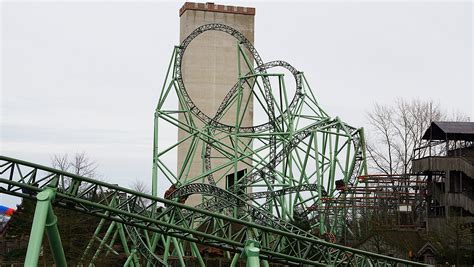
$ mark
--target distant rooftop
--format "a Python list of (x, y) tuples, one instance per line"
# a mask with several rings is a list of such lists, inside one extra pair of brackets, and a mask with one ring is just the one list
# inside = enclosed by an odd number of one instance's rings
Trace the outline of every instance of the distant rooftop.
[(422, 139), (427, 140), (457, 140), (474, 141), (474, 122), (457, 122), (440, 121), (436, 122), (432, 122), (430, 126), (423, 135)]
[(214, 2), (201, 3), (189, 2), (185, 2), (183, 6), (180, 8), (179, 12), (179, 16), (182, 16), (186, 10), (193, 10), (213, 12), (227, 13), (247, 15), (250, 15), (254, 16), (255, 14), (255, 8), (249, 7), (234, 6), (224, 5), (219, 5), (212, 3)]

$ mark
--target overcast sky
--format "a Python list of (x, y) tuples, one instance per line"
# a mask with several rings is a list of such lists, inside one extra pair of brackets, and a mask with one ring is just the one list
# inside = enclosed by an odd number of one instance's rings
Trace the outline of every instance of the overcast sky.
[[(127, 187), (138, 178), (149, 184), (151, 175), (153, 114), (172, 50), (179, 40), (179, 20), (178, 11), (184, 2), (110, 2), (4, 2), (1, 7), (1, 79), (0, 154), (48, 165), (53, 154), (85, 152), (99, 164), (98, 172), (107, 180)], [(283, 59), (304, 72), (321, 104), (330, 115), (339, 117), (355, 126), (366, 126), (366, 112), (375, 102), (390, 104), (398, 97), (428, 99), (438, 102), (449, 112), (457, 110), (474, 118), (473, 102), (472, 1), (456, 2), (387, 2), (340, 1), (332, 2), (258, 2), (220, 1), (216, 4), (232, 4), (256, 7), (255, 30), (255, 45), (264, 61)], [(0, 195), (0, 204), (12, 204), (11, 200)]]

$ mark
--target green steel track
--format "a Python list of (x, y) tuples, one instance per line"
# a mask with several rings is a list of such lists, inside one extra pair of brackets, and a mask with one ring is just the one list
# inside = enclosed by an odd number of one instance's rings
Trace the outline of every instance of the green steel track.
[[(337, 206), (340, 200), (357, 195), (336, 185), (356, 186), (359, 176), (367, 174), (363, 129), (350, 126), (339, 118), (329, 116), (320, 106), (303, 73), (285, 61), (276, 60), (265, 63), (251, 43), (237, 30), (223, 24), (207, 24), (196, 29), (178, 46), (174, 48), (164, 83), (155, 112), (154, 121), (152, 195), (147, 194), (21, 160), (0, 156), (0, 193), (38, 200), (25, 266), (37, 265), (43, 232), (47, 232), (57, 266), (65, 266), (65, 258), (52, 206), (69, 209), (102, 218), (83, 254), (80, 264), (94, 266), (94, 262), (105, 250), (105, 255), (118, 254), (113, 248), (115, 243), (120, 243), (127, 257), (125, 266), (168, 266), (170, 256), (176, 256), (181, 266), (185, 266), (184, 255), (189, 252), (200, 267), (204, 266), (202, 247), (215, 247), (235, 266), (239, 258), (245, 258), (248, 267), (259, 266), (260, 259), (264, 266), (274, 263), (302, 266), (396, 266), (400, 264), (418, 266), (422, 264), (350, 248), (323, 240), (323, 236), (333, 236), (336, 242), (347, 232), (351, 233), (349, 221), (356, 222), (359, 215), (356, 210)], [(188, 47), (196, 37), (210, 31), (216, 31), (236, 38), (237, 69), (235, 86), (223, 89), (227, 92), (214, 114), (205, 114), (194, 102), (187, 90), (182, 68)], [(263, 114), (265, 120), (254, 125), (241, 125), (252, 100), (256, 112)], [(181, 131), (176, 143), (161, 142), (161, 133), (171, 130)], [(269, 73), (277, 69), (289, 72), (294, 83), (293, 96), (289, 93), (283, 73)], [(176, 150), (185, 143), (189, 148), (184, 153), (184, 162), (175, 169)], [(201, 200), (196, 206), (185, 205), (187, 198), (196, 198)], [(164, 198), (158, 197), (158, 183), (164, 189), (169, 188)], [(228, 176), (233, 176), (235, 182), (231, 187), (223, 186)], [(229, 110), (236, 116), (229, 121)], [(191, 172), (197, 165), (199, 174)], [(322, 199), (335, 199), (331, 203)]]
[[(376, 254), (322, 241), (297, 228), (287, 229), (282, 225), (276, 228), (265, 226), (251, 222), (191, 207), (166, 199), (155, 197), (128, 189), (35, 164), (3, 156), (0, 156), (0, 192), (20, 197), (34, 199), (37, 194), (46, 189), (51, 189), (57, 192), (52, 205), (77, 211), (141, 229), (145, 229), (156, 233), (226, 250), (235, 253), (242, 253), (245, 247), (246, 240), (251, 239), (259, 242), (261, 258), (273, 262), (287, 263), (292, 265), (309, 264), (316, 266), (339, 265), (364, 266), (368, 265), (379, 266), (392, 266), (398, 263), (421, 266), (425, 265), (390, 257)], [(205, 232), (184, 227), (193, 223), (197, 218), (201, 218), (201, 223), (209, 226)], [(110, 205), (112, 200), (120, 196), (123, 201), (114, 207)], [(149, 201), (149, 205), (144, 207), (137, 204), (145, 200)], [(154, 211), (154, 206), (163, 208)], [(219, 225), (218, 230), (210, 225)], [(193, 216), (185, 215), (190, 212)]]

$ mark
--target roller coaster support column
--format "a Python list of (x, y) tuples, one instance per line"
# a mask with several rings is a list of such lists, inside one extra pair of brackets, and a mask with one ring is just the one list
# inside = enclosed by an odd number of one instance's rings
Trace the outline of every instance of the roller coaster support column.
[(93, 262), (98, 258), (100, 253), (104, 246), (107, 246), (106, 243), (110, 236), (113, 232), (117, 224), (116, 222), (112, 222), (107, 231), (105, 235), (101, 241), (99, 238), (100, 242), (99, 246), (97, 249), (93, 257), (92, 258), (91, 262), (89, 265), (89, 267), (90, 267), (94, 266)]
[(37, 202), (27, 251), (25, 262), (25, 266), (38, 266), (39, 257), (44, 233), (46, 231), (53, 256), (56, 266), (62, 267), (66, 267), (67, 265), (66, 259), (62, 245), (57, 225), (57, 218), (54, 213), (51, 203), (56, 194), (55, 189), (47, 188), (37, 195)]
[(137, 257), (136, 259), (137, 250), (134, 248), (133, 247), (129, 256), (124, 264), (124, 267), (133, 266), (140, 266)]
[(247, 262), (246, 266), (249, 267), (258, 267), (260, 266), (259, 253), (260, 251), (258, 242), (253, 240), (247, 240), (245, 246), (243, 256), (247, 257)]

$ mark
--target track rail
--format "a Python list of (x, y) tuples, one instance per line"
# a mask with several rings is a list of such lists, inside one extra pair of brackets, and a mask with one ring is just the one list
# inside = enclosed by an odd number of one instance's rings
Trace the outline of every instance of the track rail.
[[(311, 264), (315, 266), (334, 265), (357, 265), (392, 266), (398, 263), (402, 263), (415, 266), (424, 266), (423, 264), (372, 253), (322, 241), (309, 234), (300, 235), (284, 228), (274, 228), (212, 212), (191, 207), (169, 200), (152, 196), (115, 185), (72, 174), (44, 166), (0, 155), (0, 192), (20, 197), (34, 198), (37, 193), (47, 188), (55, 188), (57, 195), (53, 205), (74, 210), (139, 228), (145, 229), (181, 239), (233, 252), (243, 252), (247, 238), (257, 240), (260, 244), (260, 253), (262, 258), (272, 262), (278, 262), (294, 265)], [(114, 196), (119, 196), (123, 201), (114, 207), (109, 205)], [(196, 230), (184, 225), (194, 225), (199, 222), (202, 227)], [(143, 207), (138, 203), (146, 203), (150, 205)], [(190, 213), (194, 216), (186, 216), (185, 213)]]

